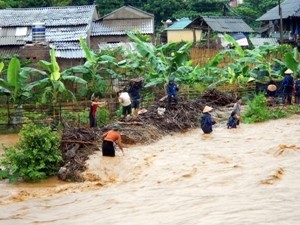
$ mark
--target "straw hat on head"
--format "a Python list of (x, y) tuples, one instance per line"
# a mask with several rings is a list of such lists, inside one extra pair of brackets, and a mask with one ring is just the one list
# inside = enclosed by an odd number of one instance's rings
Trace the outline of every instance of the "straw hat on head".
[(256, 80), (254, 79), (256, 78), (250, 77), (247, 82), (251, 82)]
[(209, 112), (213, 110), (213, 108), (208, 106), (205, 106), (203, 110), (203, 113)]
[(290, 69), (288, 69), (283, 73), (288, 74), (292, 74), (294, 72)]
[(268, 84), (267, 90), (273, 92), (277, 90), (277, 89), (276, 85), (272, 84), (270, 84), (269, 86)]

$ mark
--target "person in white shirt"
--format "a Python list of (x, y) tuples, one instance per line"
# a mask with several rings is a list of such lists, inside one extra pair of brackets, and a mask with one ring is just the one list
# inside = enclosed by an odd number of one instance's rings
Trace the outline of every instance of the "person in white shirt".
[(119, 91), (118, 93), (119, 97), (118, 99), (122, 106), (122, 117), (127, 117), (125, 116), (131, 115), (132, 111), (131, 102), (130, 96), (129, 96), (128, 92), (123, 91)]

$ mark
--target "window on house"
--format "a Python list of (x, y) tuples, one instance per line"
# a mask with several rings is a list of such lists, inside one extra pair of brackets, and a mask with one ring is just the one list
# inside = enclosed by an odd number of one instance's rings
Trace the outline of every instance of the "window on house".
[(27, 34), (27, 27), (18, 27), (16, 28), (16, 32), (15, 36), (26, 36)]

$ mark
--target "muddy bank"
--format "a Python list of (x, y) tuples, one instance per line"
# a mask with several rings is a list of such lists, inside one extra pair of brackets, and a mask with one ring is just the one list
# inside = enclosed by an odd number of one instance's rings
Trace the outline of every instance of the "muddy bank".
[(227, 120), (233, 99), (230, 95), (215, 89), (208, 89), (199, 99), (191, 100), (179, 98), (177, 105), (172, 105), (170, 109), (160, 113), (158, 109), (166, 107), (167, 103), (167, 99), (155, 102), (147, 108), (145, 113), (141, 114), (138, 118), (123, 119), (115, 122), (100, 129), (80, 128), (66, 126), (63, 131), (61, 143), (61, 150), (63, 157), (63, 164), (59, 171), (58, 176), (60, 179), (74, 182), (85, 181), (86, 177), (81, 173), (87, 169), (85, 163), (89, 156), (98, 151), (102, 143), (101, 135), (110, 129), (113, 124), (119, 123), (122, 127), (122, 141), (125, 145), (146, 144), (150, 144), (166, 135), (173, 134), (177, 132), (186, 132), (191, 129), (199, 127), (199, 119), (203, 109), (207, 105), (214, 107), (217, 122)]

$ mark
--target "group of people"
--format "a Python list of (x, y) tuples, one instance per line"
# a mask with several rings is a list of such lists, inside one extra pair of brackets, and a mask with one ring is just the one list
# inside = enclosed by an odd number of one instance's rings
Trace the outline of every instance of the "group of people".
[[(133, 114), (136, 115), (140, 104), (140, 91), (142, 87), (143, 81), (142, 79), (130, 83), (130, 86), (127, 93), (126, 91), (119, 92), (119, 101), (122, 105), (122, 116), (131, 115), (133, 110)], [(102, 135), (103, 142), (102, 149), (103, 156), (108, 156), (115, 157), (115, 150), (114, 143), (117, 143), (124, 156), (124, 151), (121, 139), (120, 131), (121, 127), (118, 125), (114, 125), (111, 130)], [(292, 103), (292, 92), (295, 90), (296, 103), (300, 104), (300, 75), (296, 76), (298, 77), (295, 83), (292, 76), (292, 71), (289, 69), (285, 71), (285, 76), (282, 82), (283, 94), (285, 103), (290, 104)], [(227, 128), (230, 129), (239, 127), (241, 116), (241, 105), (242, 101), (241, 97), (237, 97), (237, 98), (227, 122)], [(212, 126), (216, 123), (210, 113), (214, 109), (209, 106), (205, 106), (200, 121), (200, 127), (205, 134), (209, 134), (213, 131)], [(168, 100), (167, 109), (170, 109), (173, 101), (176, 105), (178, 101), (177, 94), (179, 89), (177, 85), (174, 81), (174, 79), (170, 79), (166, 87), (166, 89)], [(90, 123), (92, 128), (96, 125), (96, 121), (95, 117), (96, 111), (100, 104), (99, 101), (99, 97), (95, 95), (96, 96), (92, 96), (92, 100), (90, 112)], [(267, 94), (269, 98), (275, 98), (277, 87), (275, 82), (270, 81), (267, 88)]]
[[(281, 83), (282, 93), (282, 103), (285, 104), (291, 105), (292, 103), (292, 98), (294, 94), (296, 104), (300, 104), (300, 74), (297, 74), (296, 78), (297, 78), (295, 82), (293, 77), (293, 75), (292, 77), (293, 72), (290, 68), (285, 71), (285, 75)], [(277, 92), (278, 92), (276, 84), (272, 79), (268, 84), (266, 93), (267, 99), (269, 105), (274, 105), (276, 102), (276, 98), (278, 94)]]
[[(241, 105), (242, 101), (241, 97), (237, 97), (236, 101), (234, 104), (233, 109), (228, 119), (227, 126), (228, 129), (235, 128), (240, 124), (241, 114)], [(208, 134), (212, 132), (212, 126), (216, 123), (212, 118), (210, 113), (213, 109), (212, 107), (206, 106), (205, 106), (203, 110), (203, 114), (202, 114), (200, 122), (200, 126), (202, 130), (205, 134)]]
[[(118, 94), (118, 101), (121, 103), (122, 107), (122, 117), (127, 117), (125, 116), (130, 115), (137, 116), (140, 104), (140, 98), (141, 100), (140, 92), (143, 83), (143, 79), (137, 79), (130, 82), (128, 91), (120, 91), (116, 94)], [(99, 107), (103, 105), (103, 102), (99, 102), (99, 94), (95, 93), (91, 96), (91, 102), (90, 106), (89, 115), (90, 127), (93, 128), (97, 127), (97, 124), (96, 113)]]
[[(118, 91), (118, 99), (122, 106), (122, 117), (125, 117), (129, 115), (137, 116), (140, 103), (140, 91), (142, 87), (143, 83), (143, 79), (137, 79), (130, 82), (128, 91)], [(115, 143), (119, 147), (124, 156), (124, 150), (123, 145), (121, 139), (121, 133), (120, 135), (121, 126), (115, 124), (112, 128), (101, 136), (102, 142), (102, 155), (104, 156), (115, 157)], [(93, 94), (91, 98), (90, 113), (89, 112), (90, 127), (92, 128), (97, 127), (97, 122), (96, 115), (97, 109), (103, 104), (99, 102), (99, 95)]]
[(122, 117), (125, 117), (131, 115), (135, 117), (138, 115), (139, 107), (140, 107), (141, 97), (140, 92), (142, 88), (143, 84), (143, 78), (139, 78), (141, 79), (138, 79), (130, 81), (129, 85), (129, 89), (126, 91), (127, 90), (119, 91), (118, 94), (118, 99), (122, 106)]

